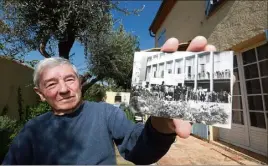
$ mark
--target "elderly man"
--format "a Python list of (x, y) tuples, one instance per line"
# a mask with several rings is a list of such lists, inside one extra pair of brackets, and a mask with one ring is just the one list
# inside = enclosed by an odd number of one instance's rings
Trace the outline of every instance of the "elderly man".
[[(24, 165), (55, 164), (88, 164), (93, 165), (100, 164), (104, 165), (112, 164), (116, 164), (114, 144), (117, 145), (119, 152), (125, 159), (137, 164), (149, 164), (157, 162), (169, 149), (175, 139), (176, 135), (186, 139), (189, 136), (191, 127), (189, 123), (178, 119), (170, 119), (150, 117), (145, 124), (134, 124), (126, 118), (125, 114), (120, 109), (106, 103), (96, 103), (81, 100), (81, 86), (76, 69), (67, 60), (59, 58), (49, 58), (41, 61), (37, 66), (34, 73), (35, 90), (42, 100), (47, 102), (51, 106), (52, 110), (29, 121), (24, 127), (13, 141), (3, 163), (11, 165), (16, 164)], [(207, 45), (207, 40), (203, 37), (196, 37), (188, 47), (188, 51), (198, 51), (215, 50), (214, 46)], [(172, 52), (176, 51), (179, 43), (177, 39), (171, 38), (163, 46), (162, 51)]]

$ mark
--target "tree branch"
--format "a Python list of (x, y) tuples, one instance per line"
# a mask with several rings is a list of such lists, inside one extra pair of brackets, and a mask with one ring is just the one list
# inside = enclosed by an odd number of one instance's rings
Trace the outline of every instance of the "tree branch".
[(93, 79), (89, 82), (87, 82), (83, 84), (82, 85), (82, 95), (84, 95), (87, 90), (93, 85), (97, 82), (103, 79), (103, 77), (99, 76)]
[(85, 74), (81, 76), (80, 77), (81, 85), (83, 86), (86, 82), (88, 79), (92, 77), (92, 75), (88, 73)]
[(47, 38), (45, 39), (40, 43), (39, 47), (39, 51), (43, 57), (44, 56), (46, 58), (52, 57), (47, 53), (46, 48), (46, 47), (48, 40), (48, 38)]

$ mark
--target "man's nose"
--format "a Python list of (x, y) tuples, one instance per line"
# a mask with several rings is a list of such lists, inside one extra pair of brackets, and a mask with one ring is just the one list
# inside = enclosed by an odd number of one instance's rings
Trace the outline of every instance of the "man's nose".
[(62, 93), (68, 93), (69, 91), (68, 87), (64, 81), (61, 81), (60, 84), (59, 92)]

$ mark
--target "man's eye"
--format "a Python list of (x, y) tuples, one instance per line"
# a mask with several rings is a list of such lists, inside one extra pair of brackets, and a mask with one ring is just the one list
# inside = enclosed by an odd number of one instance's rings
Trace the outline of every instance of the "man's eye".
[(48, 87), (52, 87), (56, 85), (56, 83), (51, 83), (46, 86)]
[(70, 78), (66, 80), (67, 82), (72, 81), (74, 81), (74, 79), (72, 78)]

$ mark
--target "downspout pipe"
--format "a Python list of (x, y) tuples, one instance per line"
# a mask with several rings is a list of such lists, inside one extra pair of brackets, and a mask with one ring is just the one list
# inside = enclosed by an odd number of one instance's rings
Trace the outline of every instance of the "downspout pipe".
[(153, 32), (149, 29), (149, 33), (151, 37), (155, 37), (155, 35), (151, 33)]
[(268, 42), (268, 29), (265, 30), (266, 42)]

